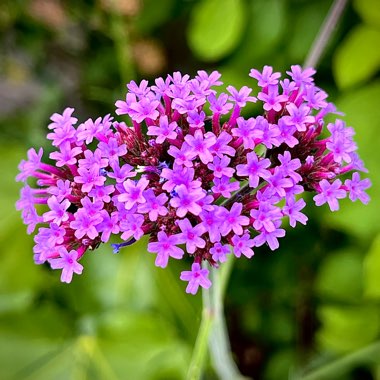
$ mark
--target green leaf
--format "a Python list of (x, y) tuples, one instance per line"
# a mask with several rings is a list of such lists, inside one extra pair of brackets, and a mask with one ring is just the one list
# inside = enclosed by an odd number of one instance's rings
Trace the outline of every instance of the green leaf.
[(380, 30), (369, 26), (359, 25), (351, 31), (344, 41), (338, 48), (334, 56), (333, 63), (333, 71), (336, 82), (339, 87), (343, 89), (356, 85), (371, 78), (380, 67), (380, 49), (375, 48), (380, 40)]
[(369, 251), (366, 256), (364, 263), (364, 295), (370, 298), (380, 299), (380, 233), (373, 243)]
[(340, 252), (337, 252), (327, 255), (319, 270), (316, 280), (316, 291), (321, 297), (338, 301), (350, 301), (354, 302), (362, 297), (362, 258), (356, 251), (344, 251)]
[(193, 9), (187, 35), (188, 43), (194, 54), (204, 61), (215, 61), (220, 59), (232, 52), (239, 42), (245, 29), (246, 19), (246, 14), (245, 3), (241, 0), (227, 0), (223, 1), (223, 5), (217, 0), (203, 0), (196, 5)]
[(372, 186), (368, 191), (372, 201), (367, 205), (363, 205), (360, 201), (352, 202), (346, 198), (340, 202), (340, 211), (333, 213), (326, 209), (326, 219), (333, 225), (338, 228), (344, 229), (349, 232), (367, 239), (371, 239), (379, 232), (380, 218), (380, 192), (376, 189), (380, 189), (380, 176), (376, 174), (380, 172), (380, 162), (378, 156), (380, 141), (380, 108), (378, 105), (378, 99), (380, 99), (380, 82), (378, 81), (361, 89), (351, 91), (342, 97), (336, 102), (338, 109), (346, 114), (344, 118), (348, 125), (353, 127), (356, 132), (355, 138), (359, 148), (358, 152), (360, 156), (369, 170), (369, 174), (363, 173), (361, 178), (369, 177), (372, 182)]
[(322, 326), (317, 333), (317, 340), (323, 350), (331, 350), (337, 352), (348, 352), (364, 346), (372, 342), (377, 336), (380, 330), (380, 323), (378, 309), (375, 307), (369, 307), (361, 306), (351, 307), (323, 306), (318, 311), (319, 316)]
[(353, 3), (354, 7), (356, 11), (366, 23), (377, 27), (380, 28), (380, 1), (378, 0), (355, 0)]

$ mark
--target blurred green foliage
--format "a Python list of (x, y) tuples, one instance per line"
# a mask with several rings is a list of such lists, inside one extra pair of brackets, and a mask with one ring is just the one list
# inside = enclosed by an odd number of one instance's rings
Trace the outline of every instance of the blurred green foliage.
[[(0, 159), (3, 178), (0, 190), (0, 379), (86, 379), (177, 380), (185, 377), (200, 318), (201, 299), (184, 294), (185, 284), (177, 279), (184, 263), (172, 263), (165, 271), (155, 267), (143, 241), (114, 256), (106, 245), (86, 256), (84, 273), (68, 286), (59, 282), (58, 274), (32, 262), (32, 238), (27, 236), (14, 207), (19, 187), (14, 181), (18, 164), (30, 146), (44, 146), (49, 115), (73, 105), (81, 118), (109, 113), (116, 99), (124, 97), (124, 81), (150, 79), (178, 70), (194, 75), (198, 69), (222, 71), (225, 84), (255, 86), (248, 76), (250, 68), (268, 64), (283, 72), (292, 64), (302, 64), (331, 4), (329, 0), (118, 0), (78, 1), (70, 0), (3, 0), (0, 5)], [(356, 129), (359, 152), (368, 167), (373, 186), (369, 192), (373, 201), (367, 206), (343, 200), (340, 212), (332, 214), (325, 208), (308, 207), (309, 225), (288, 232), (279, 251), (272, 253), (264, 247), (256, 250), (254, 259), (236, 262), (226, 297), (226, 316), (235, 359), (244, 374), (255, 379), (301, 379), (304, 372), (338, 359), (378, 340), (380, 335), (380, 196), (379, 192), (380, 96), (379, 68), (380, 0), (357, 0), (348, 6), (320, 64), (316, 79), (318, 85), (328, 91), (331, 98), (346, 115), (345, 120)], [(365, 361), (341, 368), (331, 379), (377, 379), (380, 372), (380, 361), (378, 357), (369, 364)], [(210, 369), (205, 379), (215, 378)], [(254, 105), (247, 112), (255, 113)]]

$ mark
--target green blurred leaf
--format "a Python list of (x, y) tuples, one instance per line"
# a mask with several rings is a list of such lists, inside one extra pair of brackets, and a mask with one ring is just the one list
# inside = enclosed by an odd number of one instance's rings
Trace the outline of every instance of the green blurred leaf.
[(356, 302), (361, 299), (363, 286), (362, 281), (363, 267), (362, 258), (356, 251), (344, 251), (340, 252), (337, 252), (327, 255), (320, 268), (317, 276), (315, 285), (317, 294), (324, 298), (331, 299), (338, 301), (349, 301)]
[(9, 232), (6, 236), (2, 237), (0, 250), (1, 254), (0, 279), (0, 313), (8, 312), (12, 310), (22, 310), (29, 306), (33, 301), (34, 293), (39, 287), (44, 279), (41, 267), (37, 267), (33, 261), (32, 242), (30, 237), (26, 235), (24, 226), (19, 222)]
[(333, 65), (333, 71), (336, 82), (339, 87), (343, 89), (347, 88), (367, 80), (371, 78), (380, 67), (380, 49), (375, 48), (378, 44), (380, 40), (380, 30), (374, 28), (369, 26), (359, 25), (351, 31), (342, 44), (338, 47), (334, 56)]
[(17, 146), (1, 144), (0, 149), (0, 160), (2, 164), (2, 185), (0, 188), (0, 240), (4, 238), (13, 227), (17, 224), (19, 225), (21, 220), (20, 212), (16, 211), (15, 204), (19, 196), (19, 192), (22, 185), (16, 182), (15, 178), (18, 173), (18, 169), (17, 168), (22, 158), (26, 158), (26, 151)]
[(162, 0), (158, 1), (154, 0), (143, 0), (143, 6), (142, 11), (139, 15), (134, 21), (134, 24), (142, 35), (149, 33), (160, 25), (166, 22), (172, 15), (172, 10), (174, 5), (174, 0)]
[[(129, 313), (126, 309), (124, 312), (115, 314), (110, 313), (104, 318), (100, 327), (100, 335), (99, 346), (104, 354), (104, 356), (120, 379), (125, 378), (125, 374), (133, 374), (133, 378), (137, 380), (157, 379), (159, 373), (168, 373), (173, 372), (177, 373), (177, 377), (172, 377), (168, 376), (167, 378), (180, 379), (184, 377), (184, 372), (187, 367), (187, 362), (190, 354), (187, 346), (176, 338), (175, 333), (171, 325), (157, 314), (138, 313)], [(168, 354), (172, 360), (163, 360)], [(117, 322), (115, 325), (114, 317)], [(175, 356), (172, 352), (176, 352)]]
[(364, 21), (369, 24), (375, 26), (380, 27), (380, 1), (378, 0), (354, 0), (353, 4), (355, 9), (359, 14), (363, 20)]
[(326, 219), (332, 224), (349, 232), (367, 239), (371, 239), (374, 235), (378, 233), (380, 222), (380, 192), (376, 189), (380, 189), (380, 176), (376, 174), (380, 172), (380, 160), (378, 155), (380, 143), (380, 108), (377, 101), (380, 97), (380, 82), (378, 81), (361, 89), (351, 91), (342, 96), (336, 103), (339, 110), (345, 112), (345, 121), (356, 130), (355, 140), (357, 141), (359, 148), (358, 152), (369, 170), (369, 174), (363, 173), (362, 177), (368, 176), (372, 182), (372, 187), (368, 190), (371, 200), (368, 205), (364, 205), (359, 201), (352, 203), (348, 198), (340, 202), (341, 206), (339, 211), (334, 213), (326, 210)]
[(291, 379), (290, 372), (291, 374), (291, 369), (295, 367), (297, 362), (296, 353), (292, 350), (287, 349), (277, 352), (271, 356), (269, 361), (266, 366), (264, 378), (266, 380)]
[(380, 299), (380, 234), (374, 241), (369, 251), (366, 256), (364, 263), (364, 293), (366, 297)]
[(288, 26), (286, 47), (289, 54), (289, 61), (294, 63), (303, 62), (318, 32), (331, 4), (331, 1), (320, 1), (316, 2), (312, 1), (307, 1), (305, 5), (294, 8), (293, 11), (296, 16), (292, 20)]
[(228, 55), (238, 44), (242, 36), (246, 22), (246, 14), (245, 3), (241, 0), (224, 0), (222, 7), (218, 0), (203, 0), (196, 5), (193, 9), (189, 26), (187, 32), (188, 43), (194, 54), (204, 61), (216, 61)]
[(378, 309), (375, 307), (368, 307), (364, 306), (352, 307), (324, 306), (317, 310), (322, 326), (317, 333), (317, 339), (323, 350), (330, 350), (338, 352), (346, 352), (354, 350), (364, 346), (372, 342), (377, 336), (380, 330), (380, 323)]
[(249, 44), (249, 46), (244, 46), (244, 51), (247, 52), (247, 50), (252, 51), (253, 57), (261, 56), (267, 53), (274, 53), (272, 50), (274, 47), (280, 40), (283, 35), (286, 20), (285, 3), (284, 1), (272, 0), (256, 0), (251, 3), (252, 14), (251, 18), (254, 22), (249, 23), (249, 29), (247, 33)]

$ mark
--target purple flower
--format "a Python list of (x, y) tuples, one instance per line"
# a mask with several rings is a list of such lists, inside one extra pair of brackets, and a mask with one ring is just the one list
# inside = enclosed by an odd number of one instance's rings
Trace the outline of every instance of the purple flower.
[(50, 197), (47, 202), (50, 209), (50, 211), (46, 212), (43, 214), (43, 218), (44, 222), (48, 222), (51, 221), (59, 225), (63, 222), (68, 220), (69, 216), (67, 212), (66, 211), (69, 207), (70, 206), (70, 202), (66, 199), (62, 201), (62, 203), (59, 202), (55, 196)]
[(351, 128), (347, 128), (344, 122), (340, 120), (336, 120), (335, 124), (330, 123), (327, 127), (331, 133), (331, 136), (326, 143), (326, 148), (330, 150), (333, 154), (335, 162), (340, 163), (344, 160), (349, 163), (351, 162), (351, 153), (355, 151), (358, 148), (352, 139), (354, 132)]
[(234, 104), (228, 103), (227, 104), (228, 96), (228, 95), (223, 93), (217, 98), (214, 93), (213, 93), (209, 95), (207, 99), (210, 104), (210, 110), (215, 114), (219, 114), (223, 115), (228, 113), (232, 108)]
[(282, 216), (281, 209), (273, 205), (268, 201), (260, 201), (258, 209), (252, 209), (250, 212), (251, 217), (254, 219), (253, 226), (257, 231), (264, 229), (269, 232), (275, 231), (275, 222), (283, 217)]
[(371, 198), (367, 195), (365, 191), (367, 189), (371, 186), (371, 181), (367, 178), (363, 180), (360, 180), (360, 175), (356, 172), (352, 174), (352, 179), (348, 179), (345, 181), (345, 185), (347, 188), (349, 192), (349, 199), (352, 201), (356, 201), (358, 198), (362, 203), (367, 204)]
[(299, 143), (298, 139), (294, 136), (294, 134), (297, 130), (295, 125), (289, 125), (284, 121), (284, 117), (283, 117), (278, 120), (278, 128), (280, 132), (280, 135), (276, 137), (280, 143), (284, 143), (290, 147), (291, 148), (292, 148)]
[[(55, 160), (55, 166), (42, 162), (43, 150), (29, 149), (27, 159), (21, 162), (16, 180), (26, 182), (31, 178), (32, 187), (25, 183), (16, 205), (30, 234), (40, 224), (34, 240), (34, 260), (38, 265), (48, 261), (54, 267), (62, 269), (62, 280), (69, 282), (73, 274), (82, 272), (82, 266), (77, 262), (83, 255), (117, 236), (125, 241), (113, 245), (115, 252), (134, 243), (144, 235), (150, 236), (148, 250), (156, 254), (155, 262), (158, 267), (166, 267), (170, 257), (180, 259), (185, 255), (184, 246), (194, 261), (192, 270), (183, 272), (180, 278), (189, 282), (187, 291), (195, 295), (199, 286), (209, 287), (208, 271), (200, 269), (202, 261), (218, 268), (232, 248), (234, 256), (254, 256), (253, 248), (267, 243), (272, 250), (279, 248), (279, 238), (286, 235), (281, 223), (288, 217), (291, 228), (298, 223), (306, 224), (307, 218), (302, 212), (307, 202), (300, 197), (305, 192), (317, 191), (314, 201), (318, 206), (327, 203), (333, 211), (339, 208), (338, 200), (349, 194), (350, 199), (368, 203), (369, 198), (365, 191), (370, 185), (370, 179), (361, 180), (357, 171), (367, 171), (355, 151), (354, 130), (339, 119), (326, 125), (325, 115), (340, 114), (327, 99), (327, 94), (313, 84), (314, 69), (303, 69), (296, 65), (288, 73), (291, 78), (281, 79), (281, 74), (266, 66), (260, 71), (252, 69), (249, 75), (256, 79), (262, 91), (253, 95), (251, 88), (244, 86), (239, 89), (226, 85), (227, 91), (217, 91), (213, 86), (221, 85), (220, 73), (200, 71), (195, 78), (176, 72), (164, 78), (158, 78), (151, 88), (146, 80), (128, 83), (125, 100), (116, 102), (116, 114), (129, 116), (131, 123), (115, 120), (109, 115), (88, 120), (76, 127), (72, 107), (51, 117), (50, 131), (47, 136), (53, 147), (50, 158)], [(263, 101), (261, 115), (245, 119), (247, 102), (256, 102), (256, 96)], [(352, 175), (343, 185), (339, 178)], [(41, 217), (37, 212), (36, 204), (44, 210)]]
[(271, 250), (275, 250), (279, 248), (279, 244), (278, 239), (280, 237), (284, 237), (285, 235), (285, 230), (280, 228), (279, 228), (281, 224), (281, 221), (276, 221), (275, 224), (275, 229), (272, 231), (268, 231), (264, 229), (261, 230), (260, 234), (256, 236), (253, 240), (254, 241), (254, 245), (258, 247), (266, 243), (267, 243)]
[(111, 138), (106, 142), (100, 141), (98, 147), (99, 151), (101, 152), (101, 156), (107, 158), (110, 162), (114, 162), (117, 161), (119, 157), (124, 156), (127, 152), (126, 145), (124, 144), (120, 144), (116, 138)]
[(70, 283), (72, 280), (73, 273), (81, 274), (83, 270), (83, 266), (77, 262), (78, 258), (78, 252), (75, 250), (71, 250), (69, 253), (66, 248), (62, 246), (58, 247), (59, 258), (50, 259), (49, 262), (52, 269), (62, 269), (61, 280), (63, 282)]
[(112, 172), (108, 172), (108, 177), (111, 178), (115, 179), (117, 183), (121, 183), (125, 181), (128, 178), (135, 177), (136, 173), (137, 172), (133, 171), (132, 172), (133, 166), (126, 164), (120, 167), (118, 162), (117, 161), (109, 163), (112, 169)]
[(111, 199), (110, 195), (114, 193), (115, 187), (112, 185), (109, 185), (105, 186), (98, 186), (93, 188), (88, 194), (89, 196), (106, 203), (110, 203)]
[(204, 123), (206, 116), (205, 112), (201, 111), (199, 114), (197, 111), (189, 111), (188, 114), (187, 118), (187, 122), (188, 122), (190, 127), (195, 128), (202, 128), (204, 125)]
[(282, 107), (283, 107), (282, 103), (285, 103), (288, 99), (289, 98), (285, 95), (280, 95), (278, 92), (278, 86), (276, 85), (269, 85), (268, 88), (267, 93), (265, 92), (260, 92), (258, 95), (258, 99), (264, 102), (264, 106), (263, 107), (265, 111), (270, 111), (272, 110), (277, 112), (281, 111)]
[(93, 152), (87, 149), (83, 152), (85, 158), (78, 161), (79, 165), (80, 168), (84, 168), (89, 169), (98, 168), (98, 170), (101, 168), (107, 167), (108, 165), (109, 160), (105, 158), (102, 157), (102, 151), (99, 149), (97, 149)]
[(222, 236), (226, 236), (232, 231), (237, 235), (243, 235), (243, 226), (249, 225), (249, 218), (245, 216), (241, 215), (243, 207), (243, 203), (234, 203), (230, 210), (222, 209), (221, 211), (221, 215), (223, 219), (223, 223), (221, 227), (221, 232)]
[(185, 141), (182, 145), (181, 149), (179, 149), (175, 146), (173, 145), (169, 147), (168, 154), (173, 157), (174, 157), (176, 164), (180, 166), (192, 167), (193, 166), (192, 159), (193, 158), (192, 149)]
[(141, 228), (144, 222), (144, 218), (142, 215), (138, 214), (128, 214), (119, 222), (120, 230), (122, 233), (121, 238), (124, 240), (128, 240), (129, 238), (133, 236), (133, 237), (136, 241), (138, 240), (143, 236), (144, 232)]
[(231, 251), (231, 247), (227, 245), (223, 245), (220, 243), (215, 243), (213, 247), (209, 250), (212, 255), (213, 260), (217, 262), (218, 261), (222, 263), (226, 261), (227, 259), (226, 255), (230, 253)]
[(238, 176), (249, 177), (249, 183), (250, 187), (255, 188), (258, 186), (260, 177), (266, 179), (270, 177), (270, 173), (267, 169), (271, 164), (269, 159), (263, 159), (259, 160), (259, 159), (255, 152), (251, 152), (247, 154), (247, 164), (240, 164), (236, 166)]
[(66, 165), (73, 165), (78, 161), (75, 157), (81, 153), (82, 153), (82, 149), (79, 147), (71, 147), (71, 143), (67, 141), (63, 143), (62, 143), (59, 148), (60, 149), (59, 153), (58, 151), (50, 153), (49, 157), (57, 161), (56, 164), (58, 167), (62, 167)]
[(168, 199), (168, 197), (164, 193), (160, 193), (157, 197), (152, 189), (149, 189), (144, 191), (143, 195), (146, 201), (146, 202), (138, 205), (138, 213), (148, 213), (148, 216), (151, 221), (156, 221), (159, 215), (163, 216), (167, 215), (168, 211), (167, 207), (164, 206)]
[(310, 108), (305, 104), (301, 104), (298, 108), (295, 104), (291, 103), (286, 106), (289, 116), (284, 116), (283, 119), (286, 124), (291, 126), (295, 126), (297, 130), (301, 132), (307, 130), (307, 124), (314, 124), (315, 118), (310, 115)]
[(221, 178), (222, 176), (231, 177), (235, 171), (236, 170), (228, 166), (231, 160), (231, 159), (225, 156), (220, 157), (222, 158), (216, 157), (214, 157), (213, 162), (213, 163), (208, 164), (208, 168), (213, 172), (214, 177)]
[(137, 182), (127, 179), (123, 184), (123, 192), (118, 197), (118, 201), (124, 204), (125, 210), (129, 210), (136, 204), (146, 203), (145, 197), (143, 196), (143, 192), (149, 184), (149, 180), (143, 177)]
[(222, 157), (222, 155), (225, 155), (234, 156), (236, 152), (234, 148), (228, 145), (232, 139), (231, 135), (224, 131), (222, 131), (219, 136), (218, 136), (216, 141), (210, 148), (210, 152), (215, 155)]
[(202, 221), (201, 223), (209, 234), (210, 240), (212, 243), (219, 242), (221, 238), (221, 235), (220, 228), (223, 222), (223, 220), (220, 215), (219, 208), (218, 206), (213, 206), (213, 210), (209, 212), (205, 211), (201, 212), (200, 217)]
[(281, 76), (281, 73), (277, 72), (273, 73), (273, 68), (269, 66), (264, 66), (262, 73), (255, 69), (251, 69), (249, 76), (250, 76), (258, 80), (258, 86), (262, 87), (266, 87), (270, 85), (277, 85), (278, 81), (278, 80)]
[(106, 210), (102, 210), (101, 213), (102, 218), (102, 222), (96, 226), (97, 230), (102, 233), (101, 234), (101, 241), (105, 243), (109, 241), (111, 234), (117, 234), (120, 232), (119, 221), (119, 215), (117, 211), (111, 213), (111, 216)]
[(292, 65), (291, 67), (291, 71), (286, 71), (286, 72), (293, 80), (296, 84), (298, 86), (305, 85), (313, 83), (313, 79), (312, 77), (315, 73), (316, 71), (312, 68), (307, 68), (304, 70), (302, 70), (301, 66), (297, 65)]
[(70, 222), (70, 226), (75, 232), (75, 236), (79, 239), (83, 238), (86, 234), (91, 240), (95, 238), (99, 235), (98, 231), (96, 227), (99, 224), (103, 221), (102, 215), (99, 213), (92, 215), (84, 208), (80, 208), (74, 215), (74, 220)]
[(202, 107), (206, 100), (204, 96), (198, 97), (190, 97), (190, 96), (185, 99), (183, 99), (175, 98), (172, 103), (172, 108), (178, 111), (181, 115), (188, 114), (194, 112), (195, 112), (200, 108), (198, 107)]
[(146, 80), (142, 80), (140, 84), (141, 85), (137, 85), (135, 81), (132, 80), (128, 85), (127, 83), (127, 87), (130, 92), (134, 94), (140, 98), (144, 97), (148, 95), (150, 91), (150, 87), (148, 85), (148, 81)]
[(181, 243), (185, 243), (187, 252), (191, 254), (194, 253), (197, 248), (204, 248), (206, 244), (205, 240), (200, 237), (206, 231), (203, 225), (199, 224), (193, 227), (190, 222), (186, 217), (185, 219), (177, 221), (177, 224), (181, 230), (181, 232), (179, 235), (179, 239)]
[(204, 192), (201, 188), (189, 189), (184, 185), (179, 185), (175, 187), (176, 196), (170, 200), (170, 205), (176, 208), (176, 212), (177, 216), (181, 218), (185, 216), (189, 212), (195, 215), (199, 215), (202, 210), (202, 208), (196, 203), (205, 196)]
[(207, 289), (211, 286), (211, 282), (208, 278), (209, 271), (206, 269), (202, 269), (199, 263), (193, 263), (192, 266), (191, 271), (182, 271), (181, 274), (180, 279), (184, 281), (188, 281), (189, 282), (186, 288), (186, 293), (195, 295), (197, 293), (199, 286), (203, 287), (203, 288)]
[(286, 190), (294, 186), (294, 181), (290, 178), (286, 178), (286, 172), (282, 171), (282, 167), (276, 167), (274, 173), (266, 179), (270, 186), (272, 190), (276, 192), (280, 197), (285, 197), (286, 195)]
[(209, 148), (216, 143), (216, 137), (212, 132), (208, 132), (204, 135), (201, 130), (196, 130), (193, 136), (188, 134), (185, 138), (185, 140), (192, 149), (191, 151), (194, 157), (198, 156), (203, 163), (206, 164), (212, 161), (213, 157), (211, 153)]
[(250, 238), (249, 234), (245, 232), (243, 236), (234, 235), (231, 240), (232, 242), (234, 255), (239, 258), (242, 254), (248, 258), (251, 258), (254, 254), (252, 248), (254, 245), (254, 240)]
[(173, 169), (165, 168), (162, 170), (161, 175), (162, 178), (167, 180), (162, 187), (166, 192), (172, 192), (175, 187), (183, 184), (187, 188), (189, 188), (189, 185), (194, 177), (194, 169), (192, 168), (183, 167), (179, 165), (173, 165)]
[(221, 75), (218, 71), (214, 71), (209, 74), (205, 71), (204, 70), (200, 70), (196, 73), (199, 74), (195, 77), (198, 81), (207, 83), (208, 87), (215, 86), (219, 86), (223, 84), (223, 82), (219, 81), (219, 79), (221, 76)]
[(253, 149), (255, 146), (255, 139), (261, 139), (263, 135), (263, 131), (257, 128), (255, 128), (256, 124), (256, 120), (254, 118), (250, 118), (246, 121), (242, 116), (237, 119), (237, 127), (231, 130), (233, 136), (241, 138), (243, 142), (245, 149)]
[[(140, 123), (148, 118), (152, 120), (155, 120), (159, 117), (159, 113), (156, 108), (158, 107), (160, 101), (147, 98), (142, 98), (139, 102), (134, 102), (130, 105), (128, 114), (131, 118), (138, 123)], [(116, 112), (117, 114), (121, 114), (118, 108)]]
[(331, 211), (338, 211), (339, 207), (338, 199), (342, 199), (346, 197), (346, 191), (341, 187), (342, 183), (340, 179), (335, 180), (333, 183), (329, 183), (325, 178), (319, 182), (319, 191), (318, 189), (319, 194), (316, 195), (312, 198), (317, 206), (320, 206), (327, 202), (329, 205)]
[(259, 115), (256, 119), (256, 128), (260, 130), (261, 134), (260, 139), (262, 144), (264, 144), (266, 148), (271, 149), (275, 146), (279, 146), (280, 144), (281, 139), (278, 138), (280, 134), (280, 130), (276, 124), (270, 124), (264, 117), (260, 116)]
[(35, 241), (38, 242), (45, 242), (51, 247), (62, 244), (64, 241), (64, 237), (66, 233), (66, 232), (65, 228), (54, 223), (50, 223), (48, 228), (39, 228), (38, 234), (35, 237)]
[(256, 102), (257, 98), (248, 95), (252, 92), (252, 89), (247, 87), (248, 86), (244, 86), (238, 91), (232, 86), (227, 86), (227, 91), (230, 92), (231, 96), (229, 96), (229, 100), (234, 101), (238, 107), (245, 107), (247, 102)]
[(152, 253), (158, 253), (155, 261), (155, 265), (162, 268), (166, 267), (168, 263), (169, 257), (172, 257), (177, 259), (181, 259), (184, 255), (184, 251), (175, 245), (180, 243), (179, 235), (168, 235), (163, 231), (159, 231), (157, 237), (157, 242), (150, 242), (148, 245), (148, 251)]
[(93, 187), (99, 186), (103, 186), (103, 185), (106, 180), (106, 178), (99, 173), (99, 168), (95, 166), (89, 169), (88, 169), (84, 167), (79, 168), (78, 171), (79, 176), (74, 176), (74, 181), (79, 184), (82, 184), (81, 189), (81, 191), (87, 193), (91, 191)]
[(39, 169), (40, 168), (41, 160), (43, 154), (43, 150), (41, 147), (38, 152), (38, 154), (34, 148), (30, 148), (27, 152), (28, 161), (22, 160), (18, 167), (20, 171), (20, 173), (16, 176), (16, 180), (25, 182), (28, 178), (34, 175), (35, 171)]
[(48, 125), (49, 130), (50, 129), (54, 129), (62, 127), (61, 126), (66, 124), (75, 125), (77, 121), (77, 118), (71, 116), (74, 111), (74, 108), (70, 108), (68, 107), (63, 111), (62, 115), (57, 113), (55, 113), (51, 116), (50, 120), (53, 122)]
[(90, 118), (84, 123), (79, 126), (77, 132), (77, 137), (78, 141), (85, 141), (86, 144), (90, 144), (97, 135), (101, 133), (103, 128), (102, 123), (102, 119), (103, 118), (99, 117), (95, 120), (95, 122)]
[(210, 189), (216, 194), (220, 194), (224, 197), (226, 198), (230, 198), (231, 196), (231, 192), (233, 192), (239, 189), (240, 187), (239, 182), (231, 182), (229, 177), (225, 176), (220, 177), (222, 178), (214, 178), (213, 183), (214, 181), (214, 186)]
[(299, 222), (305, 225), (306, 225), (308, 218), (307, 216), (300, 212), (306, 205), (305, 201), (303, 199), (299, 199), (297, 202), (294, 197), (292, 197), (287, 199), (286, 205), (282, 208), (282, 211), (284, 215), (289, 217), (289, 222), (290, 226), (294, 228), (295, 227), (297, 222)]
[(52, 140), (52, 145), (58, 147), (62, 144), (67, 141), (71, 143), (75, 143), (76, 141), (76, 134), (77, 132), (75, 128), (69, 123), (65, 123), (54, 129), (53, 132), (47, 134), (47, 139)]
[(281, 166), (281, 170), (284, 176), (287, 176), (293, 179), (294, 183), (298, 183), (302, 180), (302, 176), (296, 172), (295, 171), (299, 169), (301, 166), (301, 162), (298, 158), (294, 159), (291, 158), (291, 156), (290, 152), (286, 151), (285, 151), (283, 155), (279, 154), (278, 157), (279, 162), (280, 160)]
[(159, 144), (162, 144), (166, 139), (170, 139), (174, 140), (177, 136), (176, 129), (178, 124), (174, 121), (169, 124), (168, 119), (169, 118), (165, 115), (160, 117), (158, 126), (153, 125), (148, 127), (148, 131), (147, 134), (151, 136), (157, 136), (155, 141)]
[(314, 86), (308, 86), (306, 89), (306, 94), (304, 95), (304, 99), (307, 103), (310, 108), (317, 109), (325, 108), (329, 105), (328, 104), (325, 100), (327, 97), (327, 93), (321, 90)]

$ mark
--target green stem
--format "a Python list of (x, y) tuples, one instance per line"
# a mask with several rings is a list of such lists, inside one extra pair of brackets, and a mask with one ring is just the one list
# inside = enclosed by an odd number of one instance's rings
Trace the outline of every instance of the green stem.
[(211, 360), (213, 366), (220, 380), (236, 380), (243, 379), (232, 357), (227, 328), (224, 316), (223, 304), (223, 300), (227, 284), (234, 262), (234, 256), (231, 255), (223, 267), (223, 271), (219, 271), (211, 267), (211, 274), (214, 290), (211, 294), (210, 301), (214, 311), (215, 318), (209, 339), (209, 344)]
[(312, 67), (316, 67), (328, 43), (339, 20), (346, 5), (347, 0), (335, 0), (329, 11), (329, 12), (316, 37), (314, 41), (307, 57), (304, 64), (304, 68)]
[[(236, 380), (243, 379), (238, 370), (232, 358), (226, 326), (223, 313), (223, 300), (225, 291), (234, 261), (234, 256), (231, 254), (227, 261), (220, 269), (210, 268), (212, 283), (211, 289), (202, 289), (203, 305), (202, 318), (192, 357), (187, 376), (187, 380), (197, 380), (201, 379), (205, 364), (207, 353), (207, 346), (209, 343), (212, 364), (218, 376), (222, 380), (232, 379)], [(209, 264), (203, 263), (204, 267)]]
[(370, 363), (380, 363), (380, 341), (372, 344), (347, 355), (342, 358), (338, 359), (333, 362), (323, 366), (322, 368), (319, 368), (309, 374), (307, 374), (300, 379), (305, 380), (316, 380), (333, 379), (340, 378), (340, 376), (351, 369), (355, 366)]
[(210, 333), (214, 319), (214, 315), (213, 310), (210, 305), (210, 295), (207, 290), (202, 290), (203, 304), (202, 317), (201, 321), (191, 360), (186, 379), (189, 380), (197, 380), (201, 379), (207, 354), (207, 347)]

